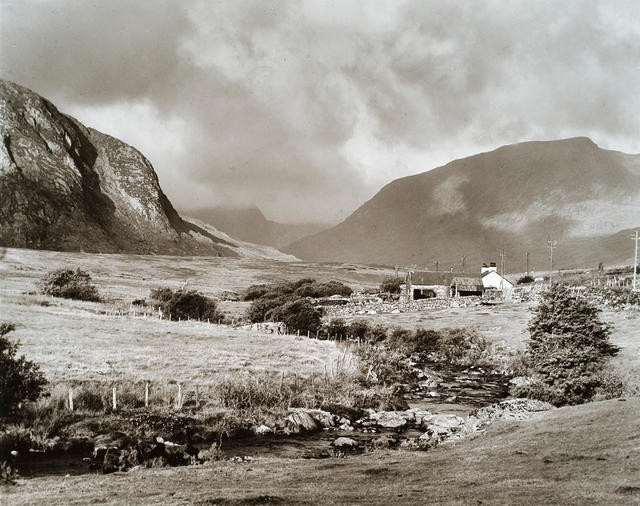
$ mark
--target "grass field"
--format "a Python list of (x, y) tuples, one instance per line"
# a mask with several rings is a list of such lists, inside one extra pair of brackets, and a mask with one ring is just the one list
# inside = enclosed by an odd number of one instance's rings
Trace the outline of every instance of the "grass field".
[[(612, 401), (556, 410), (529, 421), (497, 423), (486, 436), (425, 453), (383, 452), (349, 458), (315, 461), (276, 459), (259, 459), (250, 463), (217, 462), (198, 467), (149, 470), (107, 476), (55, 477), (21, 480), (18, 487), (0, 489), (0, 504), (83, 503), (173, 504), (330, 503), (412, 504), (416, 503), (489, 504), (637, 504), (640, 500), (640, 399), (629, 399), (625, 402)], [(275, 336), (228, 326), (194, 322), (174, 322), (138, 316), (113, 314), (113, 310), (126, 308), (132, 299), (146, 297), (152, 287), (186, 285), (213, 296), (228, 290), (239, 291), (251, 284), (304, 277), (341, 280), (356, 289), (376, 287), (389, 270), (351, 265), (287, 263), (260, 260), (133, 256), (13, 250), (8, 250), (0, 262), (0, 320), (16, 321), (17, 330), (9, 336), (21, 340), (20, 352), (39, 364), (55, 388), (80, 381), (151, 383), (214, 386), (222, 377), (238, 373), (321, 374), (343, 354), (337, 343), (291, 336)], [(509, 304), (493, 307), (453, 308), (434, 312), (366, 315), (370, 322), (409, 328), (474, 327), (491, 341), (515, 349), (524, 347), (531, 307), (527, 304)], [(106, 300), (102, 303), (80, 302), (37, 295), (36, 282), (46, 271), (61, 266), (80, 267), (90, 272)], [(616, 326), (611, 340), (623, 348), (613, 362), (629, 381), (640, 386), (640, 313), (628, 312), (605, 312), (602, 317)], [(246, 308), (248, 303), (222, 302), (222, 310), (237, 318)]]
[(260, 459), (248, 463), (218, 462), (196, 467), (138, 471), (110, 476), (99, 475), (21, 480), (19, 486), (4, 489), (4, 504), (41, 504), (47, 502), (63, 504), (266, 504), (477, 504), (558, 504), (567, 505), (638, 504), (640, 497), (640, 399), (629, 399), (624, 402), (613, 400), (547, 412), (527, 421), (496, 423), (489, 427), (488, 433), (477, 438), (419, 453), (397, 451), (376, 453), (342, 459), (316, 460)]

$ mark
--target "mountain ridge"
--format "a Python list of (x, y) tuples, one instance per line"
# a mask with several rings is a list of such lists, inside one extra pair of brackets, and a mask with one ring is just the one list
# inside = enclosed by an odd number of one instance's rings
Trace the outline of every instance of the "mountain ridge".
[(547, 238), (559, 239), (557, 265), (575, 266), (571, 258), (579, 244), (592, 249), (592, 255), (579, 255), (585, 263), (594, 262), (603, 255), (616, 261), (628, 258), (620, 241), (616, 241), (613, 255), (595, 246), (598, 241), (640, 224), (640, 186), (640, 156), (601, 149), (588, 138), (580, 137), (553, 141), (532, 141), (504, 146), (491, 151), (455, 160), (429, 171), (397, 179), (389, 183), (341, 223), (330, 229), (292, 243), (285, 251), (305, 260), (322, 261), (344, 261), (383, 264), (409, 264), (458, 266), (463, 255), (474, 263), (494, 261), (502, 248), (511, 259), (519, 259), (529, 250), (542, 268)]

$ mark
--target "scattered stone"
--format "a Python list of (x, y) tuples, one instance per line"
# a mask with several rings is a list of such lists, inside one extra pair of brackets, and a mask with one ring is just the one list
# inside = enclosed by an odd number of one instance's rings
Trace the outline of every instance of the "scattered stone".
[(265, 435), (273, 433), (273, 429), (263, 424), (256, 428), (254, 431), (256, 435)]

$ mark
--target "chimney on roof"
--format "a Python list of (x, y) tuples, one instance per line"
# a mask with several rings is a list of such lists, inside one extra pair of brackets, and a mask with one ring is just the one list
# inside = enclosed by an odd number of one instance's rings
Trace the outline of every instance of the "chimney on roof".
[(497, 272), (497, 269), (496, 262), (491, 262), (488, 267), (486, 263), (484, 263), (481, 269), (481, 274), (483, 274), (486, 272)]

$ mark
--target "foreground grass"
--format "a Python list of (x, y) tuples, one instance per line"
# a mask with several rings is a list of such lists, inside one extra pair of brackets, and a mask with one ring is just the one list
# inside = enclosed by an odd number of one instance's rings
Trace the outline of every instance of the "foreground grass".
[(423, 453), (383, 452), (342, 459), (318, 460), (259, 459), (249, 463), (218, 462), (199, 467), (136, 471), (115, 476), (97, 475), (20, 480), (18, 486), (3, 489), (6, 504), (37, 504), (51, 501), (68, 504), (106, 503), (111, 504), (252, 504), (269, 502), (327, 504), (481, 504), (637, 504), (640, 499), (640, 425), (637, 418), (640, 407), (640, 399), (600, 402), (546, 412), (526, 421), (512, 422), (495, 422), (485, 435)]

